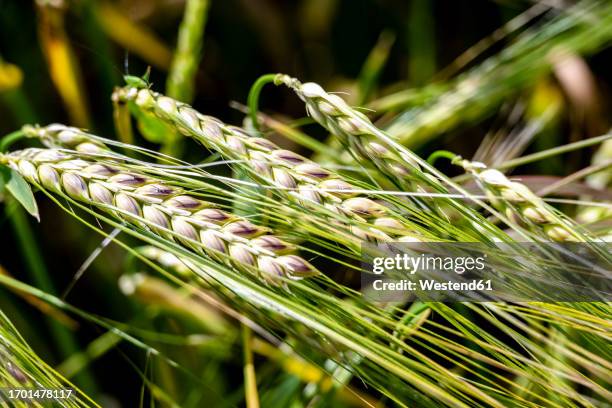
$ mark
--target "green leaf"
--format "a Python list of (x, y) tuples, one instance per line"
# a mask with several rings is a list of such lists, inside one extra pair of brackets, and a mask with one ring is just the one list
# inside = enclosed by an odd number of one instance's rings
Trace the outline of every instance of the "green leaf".
[(174, 129), (153, 115), (147, 112), (143, 112), (135, 107), (132, 111), (137, 120), (137, 125), (140, 132), (145, 139), (150, 142), (160, 144), (167, 143), (171, 137), (176, 137)]
[(5, 189), (12, 194), (12, 195), (26, 210), (26, 211), (39, 220), (39, 210), (30, 186), (18, 172), (6, 166), (0, 166), (0, 191)]

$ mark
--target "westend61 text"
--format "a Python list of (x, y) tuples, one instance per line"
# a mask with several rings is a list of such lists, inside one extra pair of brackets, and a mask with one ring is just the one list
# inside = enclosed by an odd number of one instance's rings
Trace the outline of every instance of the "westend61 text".
[(406, 280), (390, 281), (378, 280), (373, 281), (372, 285), (375, 291), (413, 291), (417, 290), (426, 291), (493, 291), (491, 280), (474, 280), (467, 282), (456, 282), (450, 281), (444, 282), (440, 282), (433, 280), (419, 280), (417, 286), (417, 282)]

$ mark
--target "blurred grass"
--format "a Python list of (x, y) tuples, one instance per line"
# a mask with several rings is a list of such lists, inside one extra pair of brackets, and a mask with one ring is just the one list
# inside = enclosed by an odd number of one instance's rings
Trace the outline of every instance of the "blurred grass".
[(95, 10), (99, 22), (106, 35), (127, 51), (135, 54), (142, 58), (145, 62), (163, 70), (168, 70), (171, 64), (172, 56), (172, 52), (151, 30), (144, 26), (136, 23), (126, 16), (110, 1), (99, 1)]
[(209, 5), (209, 0), (188, 0), (185, 9), (182, 23), (179, 28), (177, 44), (168, 76), (166, 88), (166, 93), (170, 96), (182, 102), (190, 103), (194, 100), (195, 86), (195, 78), (203, 51), (204, 35)]
[(415, 147), (462, 124), (478, 122), (490, 114), (505, 99), (534, 84), (537, 79), (551, 72), (553, 65), (560, 62), (567, 53), (590, 54), (612, 42), (612, 3), (605, 1), (582, 1), (559, 13), (536, 29), (528, 29), (498, 54), (491, 57), (476, 67), (453, 80), (441, 86), (442, 92), (436, 89), (441, 84), (433, 84), (431, 93), (436, 96), (419, 106), (401, 113), (404, 104), (410, 103), (410, 94), (397, 93), (386, 96), (369, 104), (371, 108), (384, 112), (391, 110), (400, 112), (397, 118), (387, 125), (386, 130), (405, 145)]
[(428, 0), (412, 0), (410, 3), (409, 19), (406, 24), (407, 30), (406, 50), (407, 48), (409, 70), (408, 71), (408, 78), (411, 83), (417, 86), (420, 86), (430, 81), (436, 71), (436, 45), (435, 32), (434, 3)]
[(39, 34), (41, 47), (46, 58), (51, 78), (62, 98), (73, 124), (85, 128), (89, 126), (90, 120), (86, 91), (81, 74), (80, 68), (69, 41), (64, 25), (64, 14), (67, 7), (63, 0), (56, 2), (50, 2), (46, 0), (37, 0), (39, 25)]
[[(177, 44), (166, 83), (166, 92), (169, 96), (186, 103), (191, 103), (194, 99), (196, 76), (203, 50), (204, 35), (209, 5), (209, 0), (188, 0), (185, 6), (183, 19), (179, 28)], [(182, 156), (183, 138), (175, 132), (166, 133), (166, 138), (162, 147), (162, 152), (177, 157)]]

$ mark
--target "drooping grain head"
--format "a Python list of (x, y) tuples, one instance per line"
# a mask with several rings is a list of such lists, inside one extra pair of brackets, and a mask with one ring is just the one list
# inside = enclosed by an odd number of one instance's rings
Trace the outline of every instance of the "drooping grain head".
[[(113, 166), (95, 163), (49, 149), (26, 149), (2, 157), (30, 182), (88, 205), (98, 206), (114, 216), (139, 228), (146, 229), (165, 238), (169, 238), (194, 251), (207, 254), (217, 260), (229, 261), (239, 269), (266, 275), (265, 280), (270, 281), (272, 276), (281, 276), (296, 279), (315, 275), (320, 273), (305, 260), (296, 255), (287, 256), (296, 249), (272, 234), (271, 230), (221, 210), (214, 204), (189, 195), (187, 191), (133, 171), (125, 171), (119, 162)], [(259, 257), (271, 258), (259, 263)]]

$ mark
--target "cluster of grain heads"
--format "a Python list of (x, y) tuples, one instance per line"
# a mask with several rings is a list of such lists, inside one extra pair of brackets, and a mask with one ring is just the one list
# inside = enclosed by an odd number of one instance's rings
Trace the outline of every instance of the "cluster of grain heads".
[(329, 210), (362, 224), (371, 224), (365, 227), (351, 226), (352, 232), (361, 239), (388, 241), (393, 239), (412, 241), (418, 238), (418, 234), (408, 225), (407, 221), (396, 215), (386, 207), (367, 197), (355, 192), (356, 188), (337, 174), (294, 152), (280, 148), (266, 138), (252, 137), (240, 128), (227, 125), (215, 118), (201, 114), (188, 105), (147, 89), (138, 89), (134, 87), (126, 87), (115, 90), (114, 98), (133, 102), (144, 111), (152, 113), (161, 119), (170, 123), (187, 136), (192, 137), (208, 148), (218, 151), (227, 158), (243, 162), (255, 176), (266, 183), (275, 187), (279, 193), (294, 199), (303, 206), (322, 205)]
[(308, 114), (316, 121), (341, 140), (343, 144), (347, 146), (365, 163), (373, 162), (382, 171), (396, 180), (400, 181), (404, 187), (422, 191), (421, 186), (411, 183), (410, 179), (416, 175), (420, 180), (424, 178), (430, 183), (438, 183), (424, 172), (414, 155), (405, 149), (397, 150), (389, 141), (385, 134), (374, 126), (366, 115), (352, 108), (338, 95), (327, 93), (320, 85), (311, 82), (302, 84), (299, 80), (279, 73), (274, 80), (275, 84), (284, 84), (293, 90), (304, 101)]
[(195, 198), (182, 189), (144, 175), (122, 169), (119, 163), (111, 165), (88, 161), (54, 149), (27, 149), (6, 154), (1, 158), (24, 177), (29, 182), (59, 194), (64, 194), (78, 201), (101, 207), (120, 219), (138, 227), (147, 229), (165, 238), (172, 239), (186, 247), (199, 253), (205, 253), (217, 261), (228, 262), (242, 271), (254, 272), (267, 281), (273, 282), (280, 277), (295, 279), (316, 275), (318, 271), (305, 260), (293, 253), (295, 249), (291, 245), (272, 235), (268, 229), (221, 210), (214, 204)]
[[(293, 90), (305, 104), (308, 114), (321, 125), (340, 140), (363, 166), (368, 167), (374, 166), (400, 189), (404, 191), (414, 191), (426, 198), (431, 192), (444, 194), (449, 193), (447, 185), (454, 185), (447, 177), (430, 166), (414, 153), (400, 144), (374, 125), (365, 114), (349, 106), (340, 96), (326, 92), (320, 85), (312, 82), (302, 84), (298, 79), (282, 74), (276, 74), (273, 79), (276, 85), (284, 85)], [(439, 198), (435, 200), (418, 200), (419, 207), (443, 220), (456, 219), (456, 209), (470, 218), (474, 217), (465, 206)]]
[[(479, 239), (486, 238), (482, 231), (484, 229), (500, 238), (505, 235), (492, 224), (484, 223), (484, 219), (469, 207), (458, 201), (442, 196), (450, 193), (447, 185), (469, 198), (469, 194), (445, 175), (426, 162), (416, 154), (400, 144), (386, 133), (377, 127), (361, 112), (351, 107), (338, 95), (328, 93), (320, 85), (311, 82), (302, 84), (299, 80), (283, 74), (269, 76), (276, 85), (284, 85), (293, 90), (304, 102), (309, 115), (341, 141), (366, 168), (373, 164), (403, 191), (414, 191), (429, 199), (410, 198), (423, 210), (437, 217), (436, 225), (443, 225), (448, 233), (451, 229), (456, 238), (465, 239), (465, 232), (477, 234)], [(462, 223), (463, 230), (459, 233), (451, 224), (461, 218), (466, 222)]]
[(579, 241), (584, 240), (580, 234), (576, 232), (576, 226), (559, 215), (539, 197), (523, 184), (511, 180), (498, 170), (488, 168), (484, 163), (469, 161), (458, 157), (453, 160), (454, 164), (461, 166), (467, 172), (471, 174), (480, 182), (492, 205), (499, 210), (504, 212), (508, 218), (518, 224), (527, 225), (530, 229), (543, 232), (546, 237), (558, 242)]

